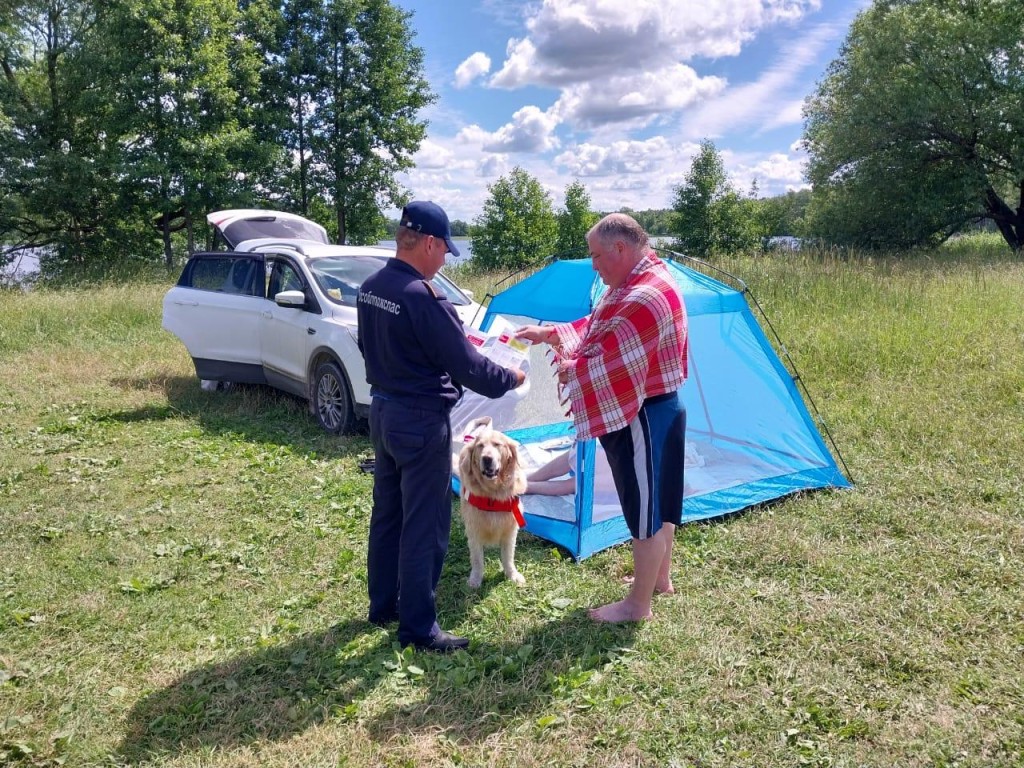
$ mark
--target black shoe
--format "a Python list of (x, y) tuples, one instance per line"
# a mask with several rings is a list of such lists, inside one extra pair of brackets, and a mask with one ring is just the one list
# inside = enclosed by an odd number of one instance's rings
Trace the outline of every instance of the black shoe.
[(443, 630), (439, 630), (428, 642), (411, 642), (417, 649), (445, 653), (467, 648), (470, 642), (468, 638), (457, 636)]

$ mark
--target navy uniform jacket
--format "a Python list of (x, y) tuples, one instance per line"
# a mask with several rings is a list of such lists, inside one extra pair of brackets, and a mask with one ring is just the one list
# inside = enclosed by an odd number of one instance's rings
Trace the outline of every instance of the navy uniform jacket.
[(367, 379), (373, 393), (418, 407), (448, 411), (456, 403), (464, 386), (490, 398), (499, 397), (517, 385), (517, 379), (513, 371), (498, 365), (481, 355), (469, 341), (452, 304), (413, 267), (397, 258), (390, 258), (384, 267), (364, 282), (358, 295), (358, 346), (364, 357)]

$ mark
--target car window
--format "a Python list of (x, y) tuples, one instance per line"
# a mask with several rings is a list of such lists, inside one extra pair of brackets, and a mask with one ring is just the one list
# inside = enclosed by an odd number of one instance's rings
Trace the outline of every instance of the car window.
[(255, 259), (233, 255), (220, 258), (203, 257), (194, 259), (187, 271), (187, 279), (183, 282), (192, 288), (240, 295), (255, 295), (256, 280), (258, 268)]
[(462, 306), (469, 305), (471, 301), (452, 281), (439, 272), (431, 281), (434, 285), (442, 290), (453, 305)]
[(311, 272), (325, 294), (334, 302), (347, 306), (355, 306), (359, 288), (367, 278), (381, 269), (389, 257), (381, 256), (341, 256), (312, 259), (308, 261)]
[(268, 215), (252, 217), (234, 222), (222, 229), (222, 236), (232, 248), (243, 241), (261, 238), (300, 239), (324, 243), (330, 243), (323, 231), (318, 226), (306, 221)]
[[(310, 270), (323, 291), (333, 302), (348, 306), (355, 306), (359, 289), (364, 281), (382, 268), (390, 256), (345, 256), (323, 257), (308, 260)], [(471, 304), (469, 300), (456, 285), (439, 273), (431, 280), (432, 284), (454, 304), (461, 306)]]
[(267, 297), (273, 300), (276, 295), (281, 292), (291, 290), (303, 291), (304, 287), (302, 279), (297, 270), (293, 265), (284, 260), (276, 259), (271, 264), (269, 271), (267, 291)]

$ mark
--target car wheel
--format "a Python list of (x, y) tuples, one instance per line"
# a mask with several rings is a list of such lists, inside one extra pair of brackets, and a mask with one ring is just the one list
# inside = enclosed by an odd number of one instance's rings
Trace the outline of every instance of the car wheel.
[(351, 430), (355, 422), (355, 414), (351, 395), (346, 381), (338, 365), (332, 362), (325, 362), (317, 366), (312, 387), (312, 407), (317, 420), (323, 429), (334, 434), (340, 434)]

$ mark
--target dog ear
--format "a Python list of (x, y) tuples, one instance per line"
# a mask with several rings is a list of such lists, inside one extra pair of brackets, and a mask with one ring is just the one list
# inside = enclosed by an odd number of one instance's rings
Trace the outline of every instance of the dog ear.
[(514, 469), (518, 469), (519, 465), (519, 458), (515, 443), (510, 439), (504, 436), (503, 446), (506, 456), (508, 465)]
[(468, 499), (469, 487), (474, 479), (473, 474), (474, 470), (473, 453), (473, 443), (468, 443), (462, 449), (459, 456), (459, 476), (463, 497)]
[(492, 419), (488, 415), (482, 417), (478, 417), (472, 420), (465, 426), (463, 438), (465, 442), (472, 442), (480, 438), (486, 432), (491, 431)]
[(511, 456), (510, 464), (513, 473), (512, 478), (513, 496), (519, 496), (525, 494), (527, 489), (527, 483), (526, 474), (522, 468), (518, 451), (518, 446), (513, 442), (509, 440), (509, 448)]

